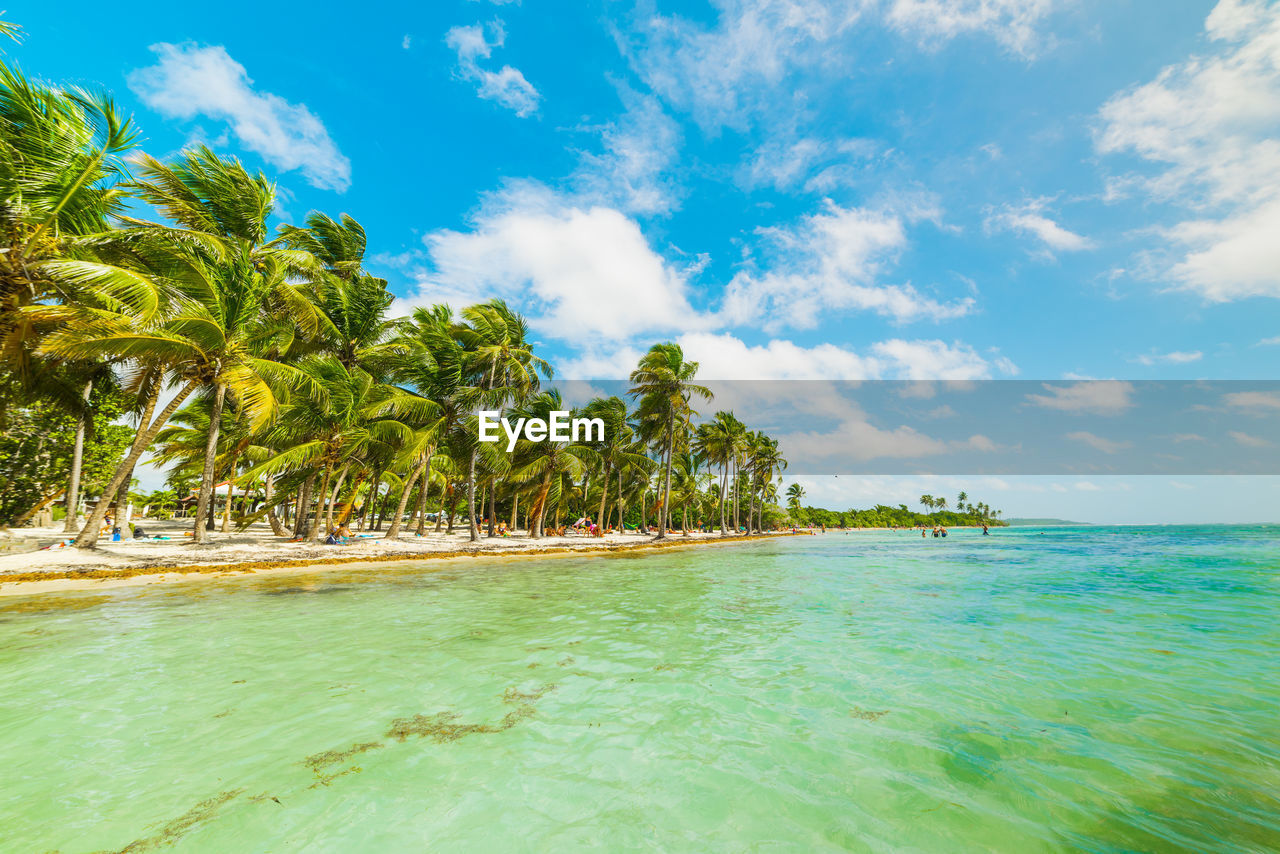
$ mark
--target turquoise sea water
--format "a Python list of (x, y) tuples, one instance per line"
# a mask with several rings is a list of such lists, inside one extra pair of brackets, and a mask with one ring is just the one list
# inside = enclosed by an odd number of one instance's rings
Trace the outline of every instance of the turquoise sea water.
[(1263, 851), (1280, 849), (1280, 527), (1237, 527), (1017, 529), (923, 540), (904, 532), (839, 534), (640, 556), (429, 565), (382, 574), (340, 572), (188, 583), (0, 601), (0, 851), (548, 851), (645, 849), (679, 851)]

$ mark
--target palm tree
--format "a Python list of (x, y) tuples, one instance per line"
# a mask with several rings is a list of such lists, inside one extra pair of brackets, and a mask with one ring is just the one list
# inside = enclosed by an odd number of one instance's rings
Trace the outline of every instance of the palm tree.
[(677, 423), (687, 425), (690, 418), (696, 414), (689, 405), (694, 394), (710, 401), (712, 394), (706, 387), (692, 383), (698, 369), (698, 362), (685, 362), (682, 349), (674, 343), (661, 343), (653, 346), (641, 359), (637, 368), (630, 375), (632, 387), (627, 394), (640, 401), (638, 413), (643, 431), (659, 449), (660, 459), (665, 459), (657, 540), (666, 539), (669, 517), (671, 468), (677, 439)]
[[(236, 159), (223, 159), (205, 147), (186, 153), (171, 167), (145, 155), (139, 159), (143, 180), (132, 185), (138, 196), (174, 221), (174, 227), (123, 217), (132, 226), (111, 241), (134, 252), (150, 280), (173, 293), (168, 308), (150, 324), (126, 313), (100, 311), (80, 317), (48, 338), (43, 348), (54, 355), (84, 359), (107, 356), (130, 360), (181, 379), (177, 404), (197, 390), (213, 399), (193, 539), (197, 543), (208, 542), (201, 521), (210, 506), (218, 434), (228, 393), (233, 396), (252, 431), (263, 427), (278, 409), (277, 388), (287, 382), (309, 383), (308, 376), (268, 356), (285, 352), (298, 334), (314, 335), (318, 327), (317, 314), (297, 277), (315, 268), (312, 256), (266, 241), (267, 223), (275, 188), (260, 174), (252, 177)], [(98, 510), (76, 540), (77, 547), (92, 547), (102, 515)], [(138, 436), (148, 444), (174, 410), (168, 408)], [(133, 449), (126, 461), (129, 471), (145, 446)], [(310, 393), (323, 395), (323, 390), (312, 387)]]
[(437, 305), (430, 308), (418, 308), (397, 341), (398, 352), (391, 373), (401, 387), (427, 401), (434, 403), (436, 408), (416, 425), (412, 436), (398, 452), (398, 458), (407, 473), (391, 524), (384, 536), (388, 539), (398, 539), (404, 514), (414, 487), (421, 481), (418, 517), (425, 515), (425, 501), (431, 477), (432, 458), (444, 438), (459, 430), (465, 418), (467, 401), (460, 394), (463, 389), (463, 352), (453, 333), (452, 312), (447, 305)]
[(53, 301), (70, 304), (106, 298), (139, 311), (155, 310), (156, 293), (148, 280), (98, 262), (89, 251), (94, 237), (106, 231), (109, 217), (123, 210), (124, 192), (119, 182), (127, 176), (122, 158), (132, 149), (137, 136), (130, 119), (121, 116), (110, 99), (75, 89), (61, 89), (29, 80), (18, 71), (0, 62), (0, 337), (8, 362), (21, 370), (28, 354), (33, 332), (30, 319), (23, 319), (22, 307)]
[[(605, 514), (612, 474), (621, 463), (626, 446), (633, 440), (633, 435), (627, 420), (627, 409), (625, 401), (615, 395), (607, 398), (594, 398), (580, 412), (583, 417), (600, 419), (605, 425), (602, 437), (598, 440), (587, 443), (598, 455), (601, 461), (600, 478), (600, 497), (595, 519), (601, 530), (605, 530)], [(591, 516), (584, 506), (584, 516)]]
[(696, 431), (695, 449), (712, 464), (721, 466), (721, 474), (719, 496), (719, 523), (721, 535), (725, 535), (727, 531), (728, 488), (730, 483), (730, 467), (737, 461), (739, 445), (739, 434), (745, 432), (745, 427), (729, 412), (722, 411), (716, 413), (712, 420), (699, 426)]
[(793, 511), (799, 511), (801, 506), (800, 502), (806, 493), (803, 487), (798, 483), (792, 483), (788, 488), (786, 492), (789, 508)]
[[(599, 456), (589, 447), (582, 443), (552, 441), (549, 435), (541, 441), (522, 439), (517, 443), (517, 462), (513, 464), (513, 474), (518, 480), (537, 481), (538, 489), (529, 512), (531, 538), (541, 537), (547, 508), (560, 496), (552, 496), (552, 488), (561, 476), (566, 475), (571, 479), (580, 477), (599, 461)], [(513, 414), (519, 417), (549, 420), (551, 412), (565, 409), (558, 389), (538, 393), (513, 409)]]
[[(510, 402), (525, 400), (539, 389), (539, 374), (551, 379), (553, 372), (549, 363), (533, 354), (531, 343), (527, 341), (528, 327), (524, 318), (509, 308), (504, 301), (497, 299), (462, 310), (465, 323), (458, 325), (456, 335), (467, 354), (467, 366), (475, 391), (472, 397), (476, 409), (500, 408)], [(475, 472), (479, 441), (471, 441), (468, 458), (467, 497), (471, 541), (479, 539), (475, 503)], [(472, 429), (470, 436), (478, 439), (478, 429)]]
[(281, 226), (277, 243), (314, 258), (322, 269), (316, 276), (313, 298), (319, 311), (319, 330), (315, 338), (294, 349), (309, 352), (322, 351), (332, 353), (347, 367), (358, 365), (375, 372), (379, 366), (385, 366), (397, 351), (393, 336), (404, 326), (401, 321), (387, 318), (387, 312), (394, 299), (384, 280), (366, 273), (362, 267), (366, 244), (365, 230), (356, 220), (345, 214), (337, 221), (322, 213), (312, 211), (307, 218), (307, 227)]
[(319, 537), (321, 519), (327, 519), (326, 533), (334, 528), (333, 512), (347, 472), (391, 445), (407, 441), (413, 430), (405, 421), (429, 416), (435, 409), (434, 403), (378, 381), (360, 367), (346, 368), (335, 355), (322, 355), (305, 358), (297, 368), (309, 378), (311, 388), (324, 388), (325, 395), (296, 394), (281, 411), (279, 419), (264, 431), (265, 444), (282, 449), (241, 475), (242, 484), (286, 471), (311, 470), (320, 472), (320, 486), (315, 516), (305, 534), (310, 540)]

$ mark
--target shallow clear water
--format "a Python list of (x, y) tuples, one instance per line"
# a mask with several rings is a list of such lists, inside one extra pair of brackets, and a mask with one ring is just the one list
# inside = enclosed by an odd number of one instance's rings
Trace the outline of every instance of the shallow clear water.
[(345, 572), (188, 583), (0, 601), (0, 849), (7, 851), (521, 851), (612, 849), (820, 851), (1266, 850), (1280, 847), (1280, 527), (999, 530), (990, 538), (959, 530), (943, 541), (902, 534), (841, 534), (641, 556), (425, 566), (381, 576)]

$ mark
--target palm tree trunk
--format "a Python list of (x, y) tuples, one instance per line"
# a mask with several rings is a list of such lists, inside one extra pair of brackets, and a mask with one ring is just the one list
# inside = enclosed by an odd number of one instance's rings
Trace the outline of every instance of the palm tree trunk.
[(64, 525), (64, 533), (70, 534), (76, 531), (79, 514), (80, 486), (84, 444), (88, 416), (87, 407), (93, 385), (92, 379), (85, 386), (82, 396), (86, 409), (78, 416), (75, 441), (67, 491), (66, 514)]
[(606, 529), (605, 511), (607, 494), (609, 486), (610, 464), (606, 458), (602, 473), (602, 491), (596, 521), (602, 537)]
[(740, 492), (740, 480), (737, 461), (735, 456), (732, 475), (733, 481), (733, 511), (734, 533), (737, 534), (740, 527), (739, 498)]
[(467, 485), (467, 506), (469, 518), (469, 538), (472, 543), (479, 540), (479, 529), (475, 516), (476, 507), (475, 502), (475, 474), (477, 450), (473, 449), (469, 456), (469, 465)]
[(519, 501), (520, 494), (518, 487), (513, 494), (513, 502), (510, 529), (511, 533), (513, 533), (517, 530)]
[(304, 482), (298, 497), (294, 532), (293, 534), (295, 539), (303, 537), (309, 531), (310, 507), (310, 500), (316, 477), (316, 473), (312, 472)]
[(114, 517), (118, 524), (123, 521), (122, 508), (128, 506), (128, 494), (136, 464), (135, 467), (131, 467), (122, 482), (116, 494), (115, 501), (116, 512)]
[(65, 488), (60, 488), (55, 491), (43, 497), (33, 506), (26, 511), (13, 518), (8, 527), (17, 528), (21, 527), (55, 501), (65, 493)]
[[(113, 493), (132, 471), (137, 462), (166, 422), (198, 385), (192, 382), (187, 384), (147, 427), (138, 431), (130, 451), (102, 493), (103, 497)], [(92, 548), (96, 543), (101, 525), (107, 510), (107, 501), (100, 500), (73, 544), (78, 548)], [(158, 401), (159, 391), (158, 387), (149, 399), (140, 424), (147, 424)]]
[(551, 478), (549, 470), (539, 488), (539, 492), (530, 511), (529, 520), (529, 531), (531, 538), (540, 538), (542, 534), (542, 519), (551, 484)]
[(308, 540), (315, 540), (319, 538), (319, 528), (325, 509), (326, 500), (330, 487), (332, 475), (332, 464), (326, 461), (315, 514), (308, 529), (306, 536)]
[(665, 539), (669, 520), (670, 486), (674, 438), (674, 412), (669, 414), (666, 435), (666, 452), (663, 497), (663, 501), (659, 518), (659, 531), (657, 539)]
[(726, 459), (722, 465), (721, 491), (718, 497), (720, 528), (720, 533), (723, 537), (727, 532), (726, 524), (728, 473), (728, 460)]
[(489, 502), (488, 525), (487, 535), (491, 538), (495, 536), (496, 532), (496, 502), (497, 480), (495, 477), (489, 488)]
[(270, 525), (274, 535), (278, 537), (283, 537), (287, 536), (287, 532), (276, 513), (275, 503), (273, 499), (273, 485), (274, 475), (269, 475), (264, 478), (264, 501), (266, 505), (266, 514)]
[(425, 535), (427, 504), (429, 495), (431, 476), (431, 469), (430, 454), (427, 454), (425, 467), (421, 475), (421, 482), (419, 490), (419, 497), (416, 514), (417, 522), (415, 534), (421, 536)]
[(335, 479), (331, 490), (331, 494), (328, 499), (326, 518), (326, 534), (331, 533), (335, 530), (334, 517), (335, 506), (351, 464), (347, 463), (343, 467)]
[(391, 524), (384, 536), (387, 539), (395, 539), (399, 536), (402, 518), (415, 482), (425, 466), (427, 461), (423, 461), (416, 466), (409, 477), (405, 480), (401, 495), (395, 513), (392, 518)]
[(368, 477), (368, 469), (362, 467), (353, 479), (348, 491), (348, 498), (341, 504), (342, 509), (336, 521), (338, 528), (347, 525), (355, 509), (355, 500), (358, 495), (359, 488), (363, 485), (364, 480)]
[(221, 417), (225, 401), (226, 385), (219, 383), (216, 388), (205, 453), (201, 485), (197, 506), (196, 519), (193, 532), (193, 543), (204, 544), (210, 540), (202, 522), (209, 516), (213, 489), (213, 479)]
[(371, 523), (375, 508), (375, 497), (379, 489), (382, 472), (379, 469), (371, 480), (370, 487), (366, 497), (365, 505), (361, 513), (359, 528), (362, 531), (366, 530), (367, 524)]
[(227, 491), (227, 497), (222, 520), (222, 533), (228, 533), (234, 497), (234, 482), (237, 465), (237, 457), (233, 455), (229, 468)]

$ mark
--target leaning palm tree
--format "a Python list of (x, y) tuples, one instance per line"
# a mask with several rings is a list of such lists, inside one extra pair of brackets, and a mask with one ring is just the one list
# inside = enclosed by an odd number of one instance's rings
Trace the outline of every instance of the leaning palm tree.
[(282, 409), (278, 420), (264, 431), (264, 444), (282, 449), (240, 475), (242, 484), (288, 471), (319, 471), (320, 487), (315, 515), (305, 535), (312, 539), (319, 536), (321, 519), (327, 520), (326, 530), (333, 528), (332, 514), (345, 477), (352, 467), (363, 464), (369, 455), (384, 453), (387, 447), (407, 440), (413, 429), (405, 421), (427, 416), (434, 407), (430, 402), (383, 383), (359, 367), (348, 368), (331, 354), (304, 358), (296, 368), (310, 380), (309, 388), (324, 390), (324, 394), (295, 394)]
[(466, 402), (462, 396), (464, 355), (453, 333), (452, 312), (446, 304), (416, 310), (397, 342), (398, 350), (392, 366), (392, 376), (401, 388), (435, 404), (428, 416), (414, 425), (414, 432), (397, 451), (396, 459), (407, 473), (402, 485), (400, 497), (385, 538), (396, 539), (400, 533), (403, 517), (413, 490), (420, 483), (418, 517), (425, 515), (425, 501), (432, 474), (432, 461), (444, 438), (459, 429), (465, 417)]
[[(513, 465), (513, 475), (520, 480), (536, 481), (538, 485), (533, 504), (529, 512), (530, 525), (529, 536), (536, 538), (542, 535), (546, 511), (561, 496), (552, 494), (552, 488), (560, 483), (562, 476), (567, 475), (571, 480), (581, 476), (599, 462), (599, 455), (584, 443), (558, 442), (548, 436), (540, 441), (522, 439), (517, 445), (517, 460)], [(551, 412), (565, 409), (558, 389), (540, 393), (513, 409), (517, 417), (549, 420)]]
[[(316, 334), (318, 318), (299, 278), (315, 268), (310, 255), (265, 240), (275, 187), (260, 174), (251, 176), (238, 160), (221, 158), (204, 147), (187, 153), (170, 166), (144, 155), (140, 160), (141, 180), (132, 186), (139, 197), (170, 218), (174, 226), (122, 217), (130, 227), (103, 244), (133, 254), (136, 272), (170, 295), (164, 312), (146, 321), (129, 312), (98, 310), (70, 317), (65, 327), (47, 338), (43, 348), (52, 355), (82, 359), (110, 357), (131, 361), (179, 380), (179, 395), (138, 436), (148, 444), (179, 403), (196, 390), (213, 398), (193, 538), (196, 543), (208, 542), (201, 521), (210, 506), (219, 427), (228, 394), (232, 396), (251, 430), (261, 429), (278, 409), (277, 390), (290, 383), (309, 384), (308, 376), (269, 356), (284, 353), (296, 336)], [(76, 541), (78, 547), (93, 546), (104, 508), (99, 507)], [(130, 469), (147, 444), (132, 449), (121, 469)]]
[(604, 424), (603, 436), (597, 441), (587, 443), (599, 456), (601, 463), (601, 490), (596, 520), (602, 532), (606, 527), (606, 508), (613, 474), (620, 471), (626, 466), (639, 464), (643, 455), (635, 452), (632, 448), (635, 439), (633, 430), (628, 422), (628, 413), (625, 401), (615, 395), (607, 398), (597, 398), (590, 401), (582, 410), (582, 416), (589, 418), (599, 418)]
[(271, 381), (289, 373), (282, 364), (263, 357), (270, 351), (283, 352), (299, 331), (314, 336), (319, 324), (298, 276), (315, 272), (316, 260), (308, 253), (268, 240), (267, 220), (273, 207), (275, 187), (261, 173), (252, 176), (237, 159), (221, 158), (205, 146), (182, 155), (172, 166), (144, 155), (140, 161), (141, 180), (132, 185), (138, 196), (173, 220), (177, 227), (127, 219), (143, 239), (155, 239), (179, 247), (176, 260), (185, 269), (175, 279), (182, 292), (179, 311), (165, 326), (183, 330), (213, 370), (205, 386), (213, 401), (193, 538), (197, 544), (207, 541), (201, 521), (210, 504), (218, 433), (226, 397), (232, 393), (253, 427), (261, 427), (278, 406)]
[(277, 244), (313, 257), (321, 269), (313, 272), (314, 291), (313, 298), (319, 311), (319, 333), (299, 350), (332, 352), (345, 366), (358, 365), (376, 372), (397, 352), (392, 336), (404, 326), (401, 320), (388, 318), (387, 313), (394, 298), (387, 288), (387, 282), (365, 272), (362, 266), (366, 245), (365, 229), (355, 220), (344, 213), (339, 221), (316, 211), (308, 215), (306, 228), (289, 225), (281, 226)]
[(156, 295), (148, 280), (99, 264), (90, 251), (90, 238), (107, 230), (109, 217), (123, 210), (125, 194), (120, 182), (128, 176), (122, 159), (133, 147), (137, 135), (130, 119), (121, 116), (110, 99), (77, 89), (62, 89), (27, 79), (21, 72), (0, 62), (0, 341), (9, 366), (22, 370), (35, 336), (29, 315), (24, 317), (21, 308), (46, 302), (79, 303), (92, 294), (145, 311), (155, 310)]
[(669, 520), (671, 469), (677, 438), (676, 431), (678, 422), (687, 424), (694, 412), (689, 404), (694, 394), (710, 401), (713, 393), (705, 387), (691, 382), (698, 371), (698, 362), (685, 362), (682, 348), (669, 342), (655, 345), (642, 357), (636, 369), (629, 375), (632, 386), (628, 393), (632, 398), (640, 400), (639, 413), (644, 433), (651, 438), (664, 462), (664, 473), (661, 488), (661, 507), (657, 540), (665, 539)]
[[(500, 300), (496, 299), (462, 310), (464, 322), (456, 328), (455, 335), (466, 353), (465, 365), (472, 391), (470, 398), (474, 409), (499, 409), (508, 403), (526, 400), (539, 389), (540, 375), (550, 379), (553, 373), (550, 364), (534, 354), (525, 319)], [(467, 497), (471, 541), (479, 540), (475, 508), (475, 472), (479, 443), (472, 440), (468, 460)]]

